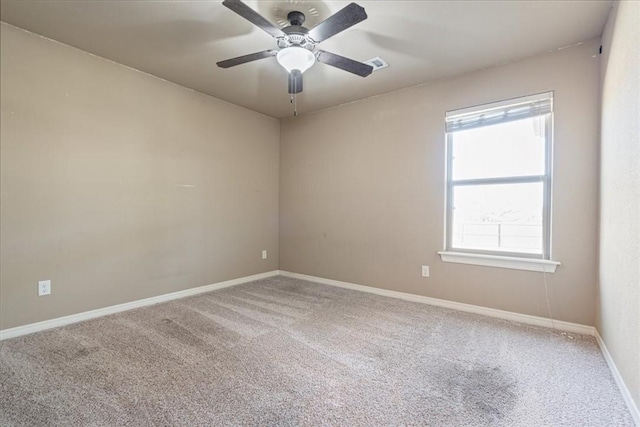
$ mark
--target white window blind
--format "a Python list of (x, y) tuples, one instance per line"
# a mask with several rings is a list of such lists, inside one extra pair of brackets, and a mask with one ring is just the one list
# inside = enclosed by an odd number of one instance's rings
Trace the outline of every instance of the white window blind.
[(548, 114), (553, 111), (552, 99), (552, 92), (549, 92), (540, 94), (528, 96), (487, 105), (483, 105), (479, 107), (473, 107), (447, 112), (445, 118), (446, 133), (448, 133), (517, 120), (525, 119)]

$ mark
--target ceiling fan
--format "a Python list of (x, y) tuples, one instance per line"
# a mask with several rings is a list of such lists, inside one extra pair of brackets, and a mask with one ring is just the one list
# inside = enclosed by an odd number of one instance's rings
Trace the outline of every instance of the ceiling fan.
[(290, 25), (280, 29), (274, 25), (240, 0), (225, 0), (221, 3), (231, 10), (265, 31), (276, 39), (278, 50), (272, 49), (241, 56), (218, 62), (217, 65), (222, 68), (228, 68), (257, 60), (275, 56), (279, 64), (289, 73), (288, 80), (288, 91), (292, 96), (292, 103), (295, 103), (295, 95), (303, 90), (302, 74), (317, 61), (352, 73), (362, 77), (368, 76), (373, 70), (372, 66), (332, 53), (316, 49), (317, 44), (366, 19), (367, 15), (364, 8), (355, 3), (351, 3), (310, 30), (302, 26), (305, 21), (305, 15), (301, 12), (295, 10), (288, 13), (287, 18)]

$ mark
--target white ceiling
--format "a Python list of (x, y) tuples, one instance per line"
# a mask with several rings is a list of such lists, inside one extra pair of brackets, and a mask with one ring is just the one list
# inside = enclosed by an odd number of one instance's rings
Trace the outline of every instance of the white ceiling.
[[(612, 1), (585, 0), (551, 1), (507, 0), (475, 1), (357, 1), (367, 11), (368, 19), (320, 44), (319, 48), (361, 61), (380, 56), (391, 66), (364, 78), (318, 63), (304, 74), (304, 92), (298, 95), (298, 111), (304, 113), (453, 75), (542, 53), (601, 35)], [(274, 117), (285, 117), (292, 114), (287, 87), (286, 73), (273, 57), (227, 69), (216, 67), (216, 61), (277, 47), (273, 38), (223, 6), (220, 1), (116, 1), (2, 0), (0, 14), (3, 21), (193, 89)], [(341, 1), (247, 1), (247, 4), (275, 23), (283, 20), (289, 10), (300, 10), (307, 15), (306, 27), (310, 28), (349, 3)]]

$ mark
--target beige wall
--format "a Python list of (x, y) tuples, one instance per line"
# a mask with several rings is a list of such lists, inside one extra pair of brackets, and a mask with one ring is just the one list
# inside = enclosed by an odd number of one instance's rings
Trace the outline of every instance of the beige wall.
[[(1, 25), (1, 222), (0, 329), (15, 326), (271, 270), (278, 269), (278, 208), (279, 122), (4, 24)], [(37, 297), (37, 280), (52, 279), (52, 296)], [(261, 249), (269, 250), (269, 259), (261, 260)]]
[(636, 403), (640, 408), (640, 47), (640, 1), (624, 1), (617, 4), (610, 14), (603, 36), (602, 80), (601, 169), (600, 247), (599, 298), (597, 327)]
[[(594, 324), (596, 285), (599, 89), (598, 39), (577, 46), (534, 58), (400, 91), (284, 121), (281, 126), (280, 193), (280, 268), (284, 270), (539, 316), (547, 316), (543, 275), (539, 273), (446, 263), (436, 254), (443, 246), (445, 171), (444, 114), (448, 110), (551, 90), (555, 90), (555, 151), (553, 225), (553, 258), (563, 263), (556, 274), (547, 275), (552, 310), (555, 318), (590, 325)], [(431, 277), (426, 279), (420, 276), (422, 263), (431, 267)]]

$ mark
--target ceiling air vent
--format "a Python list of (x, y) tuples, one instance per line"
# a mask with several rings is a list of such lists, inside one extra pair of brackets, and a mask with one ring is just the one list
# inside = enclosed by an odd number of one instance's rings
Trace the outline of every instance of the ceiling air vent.
[(373, 68), (374, 72), (387, 67), (390, 66), (383, 59), (379, 57), (376, 57), (370, 60), (366, 61), (365, 60), (365, 64), (371, 65)]

